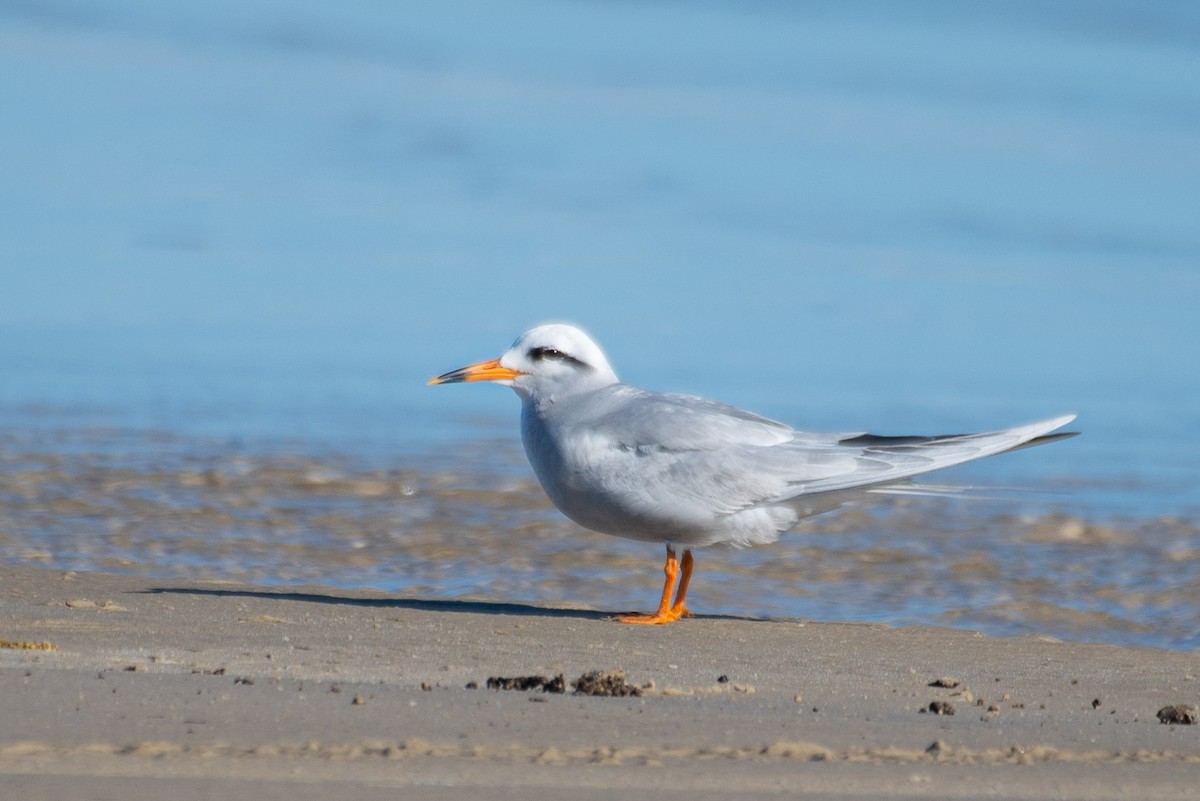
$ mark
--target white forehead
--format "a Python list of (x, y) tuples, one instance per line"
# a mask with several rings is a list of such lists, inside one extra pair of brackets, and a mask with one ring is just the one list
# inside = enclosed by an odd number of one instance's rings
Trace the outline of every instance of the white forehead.
[(530, 348), (552, 348), (590, 364), (606, 361), (603, 353), (597, 344), (582, 330), (574, 326), (566, 324), (546, 324), (531, 329), (522, 334), (514, 343), (511, 349), (515, 351), (527, 352)]

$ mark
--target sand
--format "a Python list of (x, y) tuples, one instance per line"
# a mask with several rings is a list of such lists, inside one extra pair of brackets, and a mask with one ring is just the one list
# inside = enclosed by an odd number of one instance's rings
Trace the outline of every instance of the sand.
[[(255, 587), (224, 583), (0, 567), (0, 783), (6, 798), (45, 799), (219, 797), (223, 799), (582, 799), (655, 797), (659, 799), (808, 798), (1193, 798), (1200, 773), (1200, 726), (1160, 723), (1155, 714), (1165, 706), (1200, 704), (1200, 658), (1188, 653), (1059, 642), (1042, 638), (993, 638), (962, 630), (702, 616), (665, 627), (621, 626), (597, 610), (390, 597), (373, 591)], [(573, 695), (571, 682), (593, 670), (619, 670), (640, 695), (612, 697)], [(563, 693), (486, 689), (489, 677), (564, 676)]]

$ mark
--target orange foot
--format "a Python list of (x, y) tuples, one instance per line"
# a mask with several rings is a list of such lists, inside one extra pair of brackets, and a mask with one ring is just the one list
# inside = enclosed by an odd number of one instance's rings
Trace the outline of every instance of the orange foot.
[(650, 625), (663, 624), (676, 621), (684, 617), (689, 617), (693, 614), (685, 608), (677, 610), (668, 608), (652, 614), (639, 614), (641, 613), (623, 615), (617, 618), (619, 623)]

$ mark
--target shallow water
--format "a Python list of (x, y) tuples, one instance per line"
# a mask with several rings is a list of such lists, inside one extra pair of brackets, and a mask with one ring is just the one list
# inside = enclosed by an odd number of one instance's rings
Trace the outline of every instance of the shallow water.
[(516, 400), (495, 388), (423, 386), (427, 377), (498, 353), (528, 325), (569, 318), (595, 334), (626, 381), (715, 397), (807, 429), (915, 433), (991, 429), (1074, 411), (1083, 437), (958, 470), (944, 481), (1024, 489), (999, 501), (895, 503), (812, 521), (774, 548), (701, 557), (696, 607), (710, 612), (937, 623), (1191, 649), (1200, 635), (1195, 609), (1200, 314), (1200, 13), (1189, 4), (1112, 1), (979, 7), (950, 2), (624, 4), (523, 0), (506, 4), (242, 2), (0, 3), (0, 279), (0, 459), (10, 480), (0, 490), (0, 559), (46, 565), (378, 586), (407, 593), (573, 601), (614, 609), (645, 607), (656, 591), (658, 552), (570, 527), (537, 494), (516, 442)]
[[(583, 604), (616, 612), (652, 607), (661, 580), (660, 549), (587, 532), (554, 512), (507, 440), (490, 443), (485, 455), (415, 457), (380, 466), (353, 454), (280, 452), (224, 441), (110, 430), (52, 431), (0, 440), (0, 554), (6, 562), (172, 576), (209, 576), (267, 584), (321, 583), (347, 587), (373, 586), (411, 597), (461, 597)], [(999, 501), (890, 500), (809, 520), (776, 545), (740, 552), (700, 551), (691, 605), (701, 613), (964, 626), (997, 634), (1037, 633), (1075, 639), (1190, 649), (1200, 643), (1200, 521), (1163, 517), (1098, 523), (1071, 513), (1071, 503), (1018, 497)]]

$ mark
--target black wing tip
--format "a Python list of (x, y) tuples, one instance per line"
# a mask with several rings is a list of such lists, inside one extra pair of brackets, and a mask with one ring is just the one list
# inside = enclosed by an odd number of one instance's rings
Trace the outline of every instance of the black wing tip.
[(837, 444), (858, 447), (882, 447), (915, 445), (950, 439), (959, 439), (969, 435), (961, 434), (926, 436), (893, 436), (867, 433), (839, 440)]
[(1067, 431), (1063, 432), (1055, 432), (1039, 436), (1017, 447), (1026, 447), (1045, 444), (1078, 436), (1083, 432), (1077, 431)]
[[(958, 434), (927, 436), (892, 436), (871, 434), (867, 433), (839, 440), (837, 444), (854, 447), (875, 448), (900, 447), (918, 445), (982, 436), (985, 434)], [(1082, 432), (1078, 431), (1066, 431), (1045, 434), (1015, 446), (1009, 450), (1014, 450), (1046, 444), (1079, 436)]]

